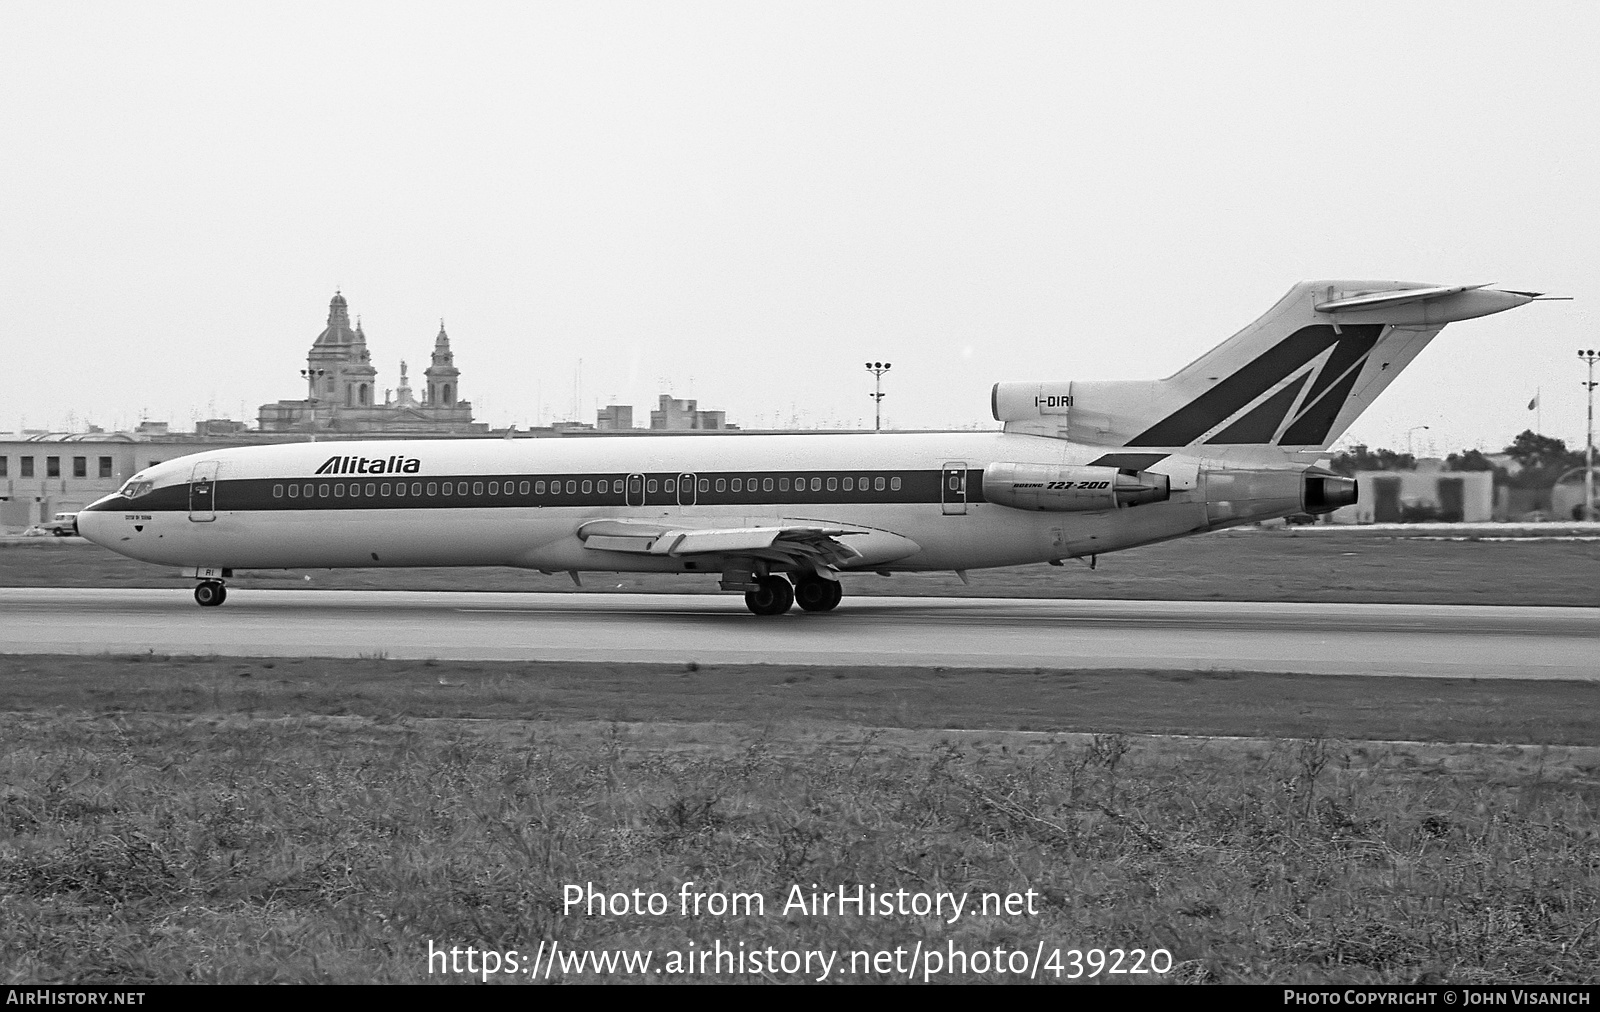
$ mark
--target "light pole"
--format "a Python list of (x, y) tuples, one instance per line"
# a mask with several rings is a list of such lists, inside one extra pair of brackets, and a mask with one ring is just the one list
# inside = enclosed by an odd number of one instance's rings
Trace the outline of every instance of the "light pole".
[(1429, 430), (1431, 426), (1425, 425), (1412, 426), (1407, 432), (1408, 442), (1408, 455), (1413, 456), (1413, 461), (1415, 460), (1413, 439), (1415, 430)]
[(1594, 520), (1594, 480), (1593, 476), (1594, 456), (1594, 392), (1596, 384), (1593, 377), (1596, 360), (1600, 357), (1600, 352), (1591, 349), (1578, 351), (1579, 359), (1587, 363), (1588, 375), (1585, 385), (1588, 397), (1585, 463), (1585, 503), (1584, 520)]
[(890, 370), (892, 364), (885, 362), (867, 362), (865, 368), (875, 375), (875, 392), (870, 395), (875, 402), (875, 431), (881, 431), (881, 400), (885, 395), (881, 390), (881, 376)]
[(326, 374), (326, 370), (320, 369), (300, 369), (300, 374), (308, 381), (310, 388), (310, 392), (309, 399), (314, 402), (317, 400), (317, 384), (320, 378)]

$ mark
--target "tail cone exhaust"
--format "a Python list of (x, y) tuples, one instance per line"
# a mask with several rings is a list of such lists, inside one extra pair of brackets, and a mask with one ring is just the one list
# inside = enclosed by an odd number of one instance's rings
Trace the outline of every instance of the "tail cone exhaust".
[(1355, 479), (1326, 473), (1307, 473), (1305, 478), (1304, 505), (1305, 512), (1312, 514), (1326, 514), (1344, 506), (1357, 504), (1358, 491)]

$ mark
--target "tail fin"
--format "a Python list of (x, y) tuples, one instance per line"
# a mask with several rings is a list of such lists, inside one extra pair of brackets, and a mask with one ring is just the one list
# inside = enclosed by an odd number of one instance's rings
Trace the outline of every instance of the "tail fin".
[(1483, 286), (1436, 286), (1384, 281), (1321, 281), (1300, 283), (1261, 318), (1165, 380), (996, 384), (993, 395), (995, 415), (1007, 431), (1048, 435), (1094, 445), (1166, 449), (1198, 445), (1311, 450), (1328, 448), (1447, 323), (1496, 313), (1531, 302), (1538, 294), (1490, 290)]

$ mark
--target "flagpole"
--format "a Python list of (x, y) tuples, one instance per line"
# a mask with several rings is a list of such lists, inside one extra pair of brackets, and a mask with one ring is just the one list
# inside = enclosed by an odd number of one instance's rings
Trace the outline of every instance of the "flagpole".
[(1540, 397), (1541, 388), (1536, 387), (1536, 396), (1535, 400), (1536, 410), (1536, 431), (1542, 434), (1542, 401)]

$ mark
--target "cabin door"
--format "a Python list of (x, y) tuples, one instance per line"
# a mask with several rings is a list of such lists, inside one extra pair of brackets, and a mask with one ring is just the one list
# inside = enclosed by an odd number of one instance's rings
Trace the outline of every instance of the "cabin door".
[(219, 465), (217, 461), (201, 462), (193, 468), (189, 490), (189, 517), (192, 522), (210, 522), (215, 520), (215, 486)]
[(694, 505), (697, 499), (696, 486), (696, 475), (691, 473), (684, 473), (679, 475), (677, 482), (677, 501), (680, 506), (687, 505)]
[(964, 461), (945, 462), (941, 470), (941, 500), (943, 515), (964, 515), (967, 511), (967, 467)]
[(625, 502), (627, 506), (644, 506), (645, 486), (644, 474), (636, 473), (628, 475), (626, 482)]

